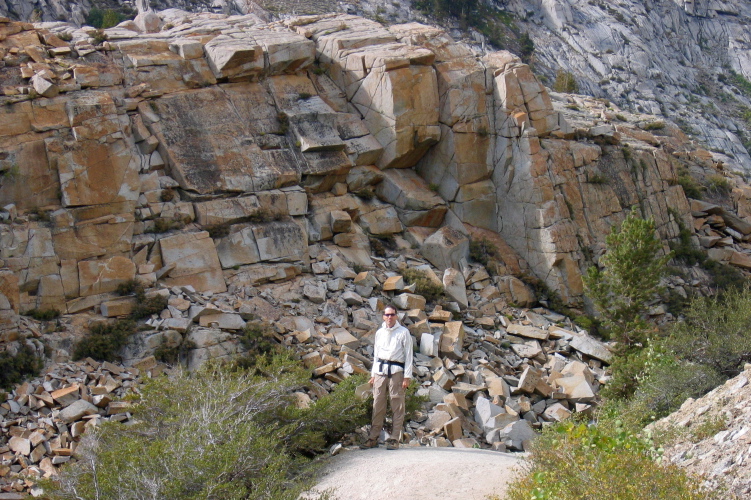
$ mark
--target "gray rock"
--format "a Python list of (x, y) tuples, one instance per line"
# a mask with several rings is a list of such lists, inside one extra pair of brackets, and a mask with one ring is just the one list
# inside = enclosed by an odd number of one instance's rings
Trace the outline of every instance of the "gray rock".
[(94, 405), (85, 400), (78, 400), (61, 411), (58, 416), (61, 420), (67, 424), (78, 420), (87, 415), (93, 415), (98, 413), (99, 409)]

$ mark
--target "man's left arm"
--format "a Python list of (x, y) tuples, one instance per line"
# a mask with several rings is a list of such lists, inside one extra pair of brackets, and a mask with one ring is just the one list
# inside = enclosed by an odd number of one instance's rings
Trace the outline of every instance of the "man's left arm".
[(412, 336), (407, 330), (404, 341), (405, 359), (404, 374), (404, 378), (402, 384), (402, 388), (406, 389), (411, 381), (413, 369), (413, 347)]

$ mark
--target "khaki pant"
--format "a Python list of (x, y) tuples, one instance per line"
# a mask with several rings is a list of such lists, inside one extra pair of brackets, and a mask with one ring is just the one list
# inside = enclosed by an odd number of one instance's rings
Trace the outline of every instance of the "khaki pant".
[(392, 373), (391, 379), (384, 375), (374, 375), (373, 394), (374, 400), (372, 426), (370, 431), (369, 438), (374, 439), (378, 438), (382, 429), (386, 412), (387, 404), (387, 394), (390, 394), (391, 407), (393, 414), (393, 421), (391, 437), (400, 440), (405, 413), (405, 389), (401, 388), (404, 377), (404, 372)]

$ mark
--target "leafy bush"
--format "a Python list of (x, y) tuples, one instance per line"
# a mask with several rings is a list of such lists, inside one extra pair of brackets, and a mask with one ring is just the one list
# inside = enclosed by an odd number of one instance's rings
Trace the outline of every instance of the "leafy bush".
[(642, 128), (647, 131), (661, 130), (665, 128), (665, 123), (661, 121), (656, 121), (654, 122), (650, 122), (644, 125)]
[(661, 289), (659, 285), (660, 280), (666, 273), (666, 265), (672, 254), (660, 256), (662, 252), (662, 243), (655, 235), (655, 224), (652, 218), (646, 220), (639, 218), (632, 210), (621, 226), (613, 229), (606, 239), (607, 249), (605, 253), (600, 259), (601, 270), (593, 265), (582, 279), (596, 307), (602, 315), (604, 326), (610, 330), (614, 338), (628, 347), (645, 342), (648, 328), (643, 318), (647, 310), (647, 305)]
[(397, 249), (396, 242), (393, 235), (379, 235), (375, 236), (370, 236), (369, 240), (372, 252), (378, 257), (385, 258), (388, 256), (388, 251), (394, 251)]
[(37, 375), (43, 366), (43, 362), (29, 345), (22, 343), (17, 352), (14, 354), (6, 350), (0, 353), (0, 388), (5, 389), (9, 389), (14, 385), (26, 379)]
[(727, 378), (737, 375), (742, 369), (744, 363), (751, 361), (751, 336), (748, 331), (751, 324), (751, 288), (747, 285), (740, 289), (730, 289), (720, 297), (702, 297), (694, 299), (687, 311), (684, 321), (675, 323), (666, 342), (666, 348), (675, 353), (681, 358), (694, 363), (712, 368)]
[(692, 233), (686, 228), (684, 223), (678, 215), (674, 214), (674, 218), (678, 224), (680, 230), (678, 240), (669, 243), (675, 259), (682, 262), (687, 265), (692, 265), (699, 264), (704, 270), (708, 272), (712, 280), (712, 287), (721, 295), (725, 292), (731, 290), (741, 288), (748, 282), (741, 272), (734, 267), (709, 259), (705, 251), (694, 246), (691, 239)]
[(230, 224), (217, 224), (215, 225), (208, 226), (204, 228), (209, 234), (212, 239), (216, 239), (228, 236), (230, 232)]
[(156, 294), (150, 297), (147, 296), (143, 284), (136, 279), (132, 279), (118, 285), (116, 292), (121, 295), (135, 295), (136, 303), (129, 316), (131, 319), (136, 321), (160, 312), (167, 307), (168, 300), (166, 297)]
[(109, 9), (104, 10), (94, 7), (89, 12), (86, 17), (85, 22), (88, 25), (98, 29), (105, 29), (113, 27), (122, 22), (123, 17), (119, 12)]
[(153, 228), (147, 230), (146, 233), (154, 233), (159, 234), (167, 232), (172, 230), (181, 229), (185, 227), (185, 223), (179, 218), (174, 218), (158, 217), (153, 220), (154, 223)]
[(73, 351), (73, 360), (80, 360), (89, 357), (99, 361), (115, 361), (117, 356), (117, 352), (127, 343), (128, 339), (136, 330), (136, 326), (135, 322), (131, 320), (122, 319), (113, 323), (101, 322), (93, 325), (90, 329), (90, 333), (76, 344)]
[(719, 495), (701, 490), (698, 481), (688, 477), (684, 471), (675, 465), (663, 463), (660, 458), (660, 452), (649, 438), (641, 438), (627, 431), (621, 426), (604, 422), (589, 426), (569, 421), (547, 428), (543, 435), (533, 443), (531, 453), (521, 476), (511, 484), (507, 494), (508, 500), (566, 500), (599, 499), (640, 500), (644, 498), (672, 500), (683, 500), (723, 498)]
[(61, 313), (56, 309), (38, 309), (34, 308), (23, 314), (39, 321), (47, 321), (58, 318)]
[(719, 174), (714, 174), (707, 177), (707, 190), (718, 195), (723, 196), (727, 196), (731, 192), (732, 188), (730, 181), (725, 177)]
[(425, 271), (418, 269), (410, 268), (403, 271), (403, 278), (410, 284), (416, 284), (415, 291), (416, 293), (423, 296), (428, 302), (433, 302), (439, 299), (444, 295), (444, 287), (430, 279)]
[(275, 339), (271, 325), (262, 321), (249, 321), (240, 334), (240, 341), (242, 345), (248, 352), (242, 357), (235, 360), (235, 365), (244, 369), (249, 369), (255, 366), (259, 357), (281, 353), (283, 351), (279, 342)]
[(703, 196), (704, 187), (699, 184), (690, 174), (686, 168), (680, 168), (677, 173), (677, 182), (683, 189), (686, 196), (690, 198), (701, 200)]
[(692, 431), (691, 442), (698, 442), (715, 435), (727, 428), (727, 423), (723, 415), (718, 414), (705, 418), (702, 422), (697, 425), (692, 427)]
[(148, 298), (144, 292), (136, 295), (136, 303), (129, 317), (134, 320), (139, 320), (155, 314), (159, 313), (167, 307), (168, 301), (166, 297), (159, 295), (154, 295)]
[(368, 201), (372, 200), (375, 196), (375, 194), (373, 190), (369, 188), (363, 188), (353, 193), (357, 196), (362, 199), (366, 201)]
[(500, 255), (496, 246), (486, 239), (481, 240), (470, 240), (469, 249), (469, 256), (471, 260), (480, 264), (487, 268), (492, 259), (498, 259)]
[(175, 499), (219, 498), (224, 499), (296, 499), (308, 485), (306, 480), (314, 465), (307, 457), (324, 449), (344, 432), (353, 430), (367, 420), (367, 402), (354, 397), (354, 388), (363, 378), (352, 377), (344, 381), (329, 395), (319, 399), (307, 408), (295, 408), (293, 392), (308, 384), (309, 372), (288, 358), (275, 357), (262, 360), (254, 373), (229, 369), (211, 362), (194, 374), (179, 372), (173, 377), (161, 377), (150, 380), (142, 390), (141, 399), (132, 409), (134, 425), (107, 424), (88, 432), (78, 449), (80, 460), (63, 468), (51, 498), (92, 498), (137, 499), (146, 491), (152, 498)]
[(587, 182), (591, 184), (601, 185), (609, 183), (608, 177), (603, 174), (599, 173), (593, 173), (588, 175)]
[(724, 379), (711, 367), (685, 361), (664, 350), (660, 342), (652, 342), (649, 348), (645, 350), (646, 364), (637, 389), (634, 394), (633, 403), (643, 410), (644, 416), (655, 419), (666, 416), (679, 408), (686, 399), (700, 397), (722, 383)]
[(573, 73), (562, 70), (564, 69), (559, 69), (556, 74), (556, 78), (553, 86), (553, 90), (557, 92), (566, 93), (578, 93), (579, 89), (578, 84)]
[(116, 293), (122, 296), (134, 294), (143, 293), (143, 286), (138, 280), (134, 279), (130, 279), (118, 285), (116, 289)]
[(525, 32), (520, 35), (519, 41), (520, 45), (520, 55), (524, 61), (528, 61), (530, 57), (533, 53), (535, 49), (535, 46), (533, 41), (527, 32)]

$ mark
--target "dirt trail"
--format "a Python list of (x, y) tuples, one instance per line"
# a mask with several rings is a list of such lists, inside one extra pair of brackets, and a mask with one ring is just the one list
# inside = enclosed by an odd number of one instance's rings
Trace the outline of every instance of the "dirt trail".
[[(391, 452), (383, 448), (368, 450), (347, 451), (331, 459), (323, 471), (316, 487), (317, 491), (331, 490), (337, 500), (433, 500), (437, 498), (444, 500), (482, 500), (493, 494), (503, 498), (506, 488), (520, 462), (516, 455), (473, 449), (439, 448), (422, 447), (402, 448)], [(309, 498), (318, 498), (314, 494)]]

